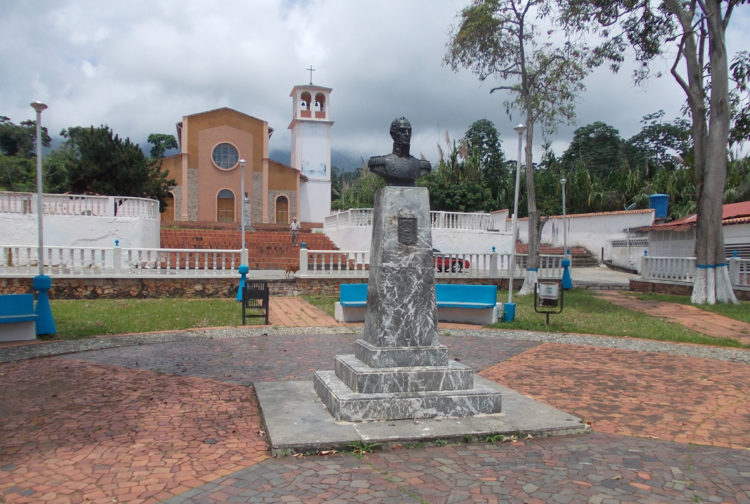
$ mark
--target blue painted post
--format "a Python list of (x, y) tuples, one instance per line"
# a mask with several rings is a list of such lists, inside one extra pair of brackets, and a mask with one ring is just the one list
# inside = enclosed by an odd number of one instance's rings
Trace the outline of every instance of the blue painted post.
[(561, 262), (562, 268), (563, 266), (562, 285), (563, 289), (570, 289), (573, 287), (572, 280), (569, 269), (571, 262), (569, 258), (565, 257)]
[(35, 312), (38, 316), (36, 323), (36, 336), (45, 335), (56, 334), (56, 328), (49, 301), (48, 291), (51, 287), (51, 278), (46, 275), (38, 275), (33, 278), (33, 287), (37, 292), (37, 296)]
[(244, 288), (246, 281), (247, 274), (249, 271), (249, 267), (244, 264), (238, 267), (238, 272), (240, 273), (241, 277), (236, 298), (236, 301), (241, 302), (243, 301), (243, 296)]

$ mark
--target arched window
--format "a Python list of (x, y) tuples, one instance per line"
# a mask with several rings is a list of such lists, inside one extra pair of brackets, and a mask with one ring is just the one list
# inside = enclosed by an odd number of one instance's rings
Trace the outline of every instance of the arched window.
[(301, 96), (301, 102), (300, 104), (303, 110), (310, 110), (310, 105), (312, 100), (311, 97), (310, 93), (306, 92), (303, 92)]
[(289, 222), (289, 199), (285, 196), (280, 196), (276, 199), (275, 212), (275, 220), (277, 224), (281, 223), (286, 224)]
[(315, 99), (315, 110), (321, 112), (325, 111), (325, 95), (321, 93), (317, 93)]
[(222, 189), (217, 196), (217, 222), (234, 222), (234, 196), (233, 192), (227, 189)]

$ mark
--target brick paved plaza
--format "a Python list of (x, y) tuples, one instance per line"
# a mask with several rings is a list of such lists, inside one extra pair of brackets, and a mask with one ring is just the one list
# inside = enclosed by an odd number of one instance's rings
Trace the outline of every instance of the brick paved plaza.
[(407, 446), (357, 457), (351, 454), (270, 458), (252, 385), (260, 381), (309, 380), (314, 370), (330, 368), (335, 354), (351, 349), (359, 328), (341, 327), (324, 330), (297, 329), (281, 332), (269, 329), (237, 329), (234, 338), (213, 337), (209, 330), (202, 337), (162, 343), (132, 345), (0, 364), (3, 383), (0, 399), (0, 503), (61, 502), (154, 502), (187, 503), (222, 502), (423, 502), (614, 503), (637, 502), (750, 502), (750, 363), (684, 355), (681, 345), (659, 344), (675, 352), (608, 348), (611, 338), (589, 338), (596, 344), (548, 343), (534, 337), (511, 337), (501, 331), (450, 331), (440, 337), (452, 356), (480, 371), (482, 375), (588, 421), (594, 430), (588, 435), (437, 446)]

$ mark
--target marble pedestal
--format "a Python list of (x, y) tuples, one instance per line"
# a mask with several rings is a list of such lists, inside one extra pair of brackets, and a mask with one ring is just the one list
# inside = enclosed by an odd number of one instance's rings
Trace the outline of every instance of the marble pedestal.
[(411, 419), (501, 413), (501, 392), (490, 385), (475, 386), (473, 371), (467, 366), (448, 359), (446, 347), (439, 344), (434, 279), (429, 198), (427, 188), (387, 186), (377, 193), (373, 215), (373, 232), (364, 333), (363, 339), (357, 341), (354, 355), (337, 355), (334, 371), (317, 371), (314, 376), (314, 390), (336, 419), (350, 421)]

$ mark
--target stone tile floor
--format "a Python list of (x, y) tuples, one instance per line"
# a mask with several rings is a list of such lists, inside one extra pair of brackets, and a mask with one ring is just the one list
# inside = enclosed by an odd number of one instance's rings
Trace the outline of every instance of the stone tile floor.
[(0, 364), (0, 502), (154, 502), (187, 503), (220, 502), (511, 502), (542, 503), (707, 502), (750, 503), (750, 364), (664, 353), (521, 340), (494, 333), (492, 337), (454, 334), (440, 336), (452, 355), (488, 377), (590, 421), (594, 434), (567, 437), (406, 448), (366, 454), (361, 460), (348, 453), (274, 459), (269, 458), (252, 385), (256, 381), (309, 379), (313, 370), (330, 368), (335, 354), (348, 351), (357, 335), (301, 330), (295, 335), (262, 335), (129, 346)]

